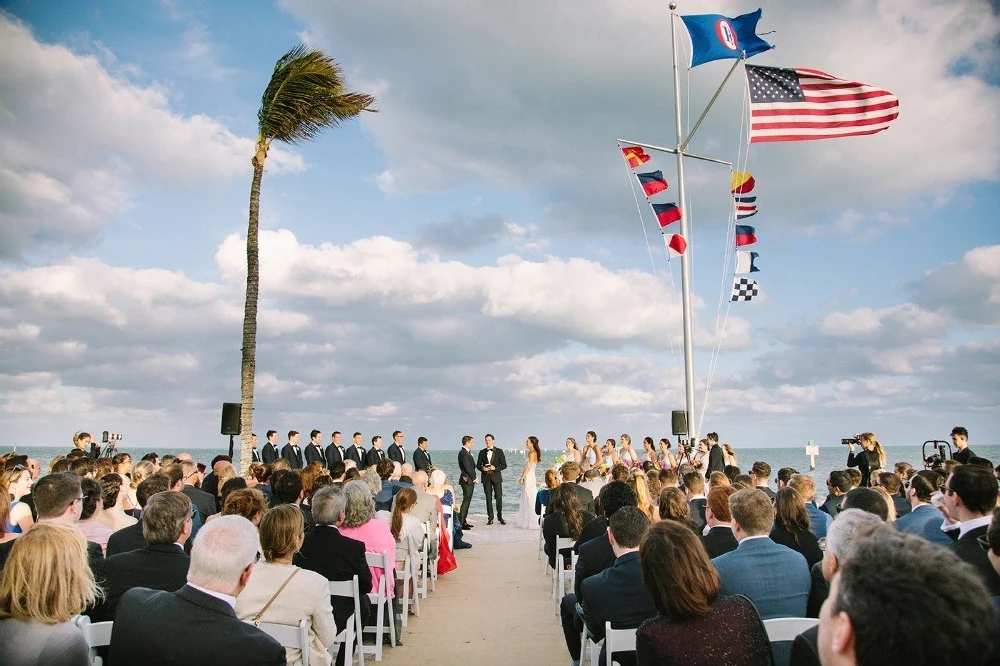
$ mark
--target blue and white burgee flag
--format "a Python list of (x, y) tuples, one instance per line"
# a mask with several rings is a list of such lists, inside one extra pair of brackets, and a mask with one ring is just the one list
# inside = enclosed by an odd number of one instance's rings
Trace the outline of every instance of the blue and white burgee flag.
[(759, 271), (755, 264), (755, 260), (759, 256), (757, 252), (743, 251), (736, 251), (736, 267), (734, 272), (738, 274), (745, 274)]
[(771, 49), (774, 46), (756, 35), (756, 27), (763, 11), (759, 9), (754, 12), (731, 18), (722, 15), (712, 14), (681, 16), (690, 37), (692, 49), (690, 67), (721, 59), (735, 59), (745, 52), (747, 58)]

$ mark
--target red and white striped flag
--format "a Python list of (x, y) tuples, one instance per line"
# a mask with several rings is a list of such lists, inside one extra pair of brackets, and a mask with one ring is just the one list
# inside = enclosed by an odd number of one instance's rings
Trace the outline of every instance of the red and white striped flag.
[(857, 82), (844, 81), (818, 70), (800, 68), (788, 69), (745, 65), (751, 104), (750, 142), (801, 141), (871, 134), (884, 130), (898, 116), (899, 108), (898, 98), (887, 91)]

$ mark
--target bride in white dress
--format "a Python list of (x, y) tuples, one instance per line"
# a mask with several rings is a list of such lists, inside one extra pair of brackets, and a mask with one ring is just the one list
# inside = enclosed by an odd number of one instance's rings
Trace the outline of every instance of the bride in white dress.
[(539, 529), (538, 517), (535, 513), (535, 503), (537, 491), (537, 481), (535, 475), (535, 468), (540, 459), (540, 451), (538, 438), (534, 436), (529, 436), (526, 442), (528, 452), (526, 464), (519, 481), (522, 487), (518, 513), (513, 524), (520, 529)]

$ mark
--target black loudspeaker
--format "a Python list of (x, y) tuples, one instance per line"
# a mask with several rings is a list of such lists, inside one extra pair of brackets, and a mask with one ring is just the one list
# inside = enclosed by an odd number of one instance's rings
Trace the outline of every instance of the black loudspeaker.
[(688, 433), (686, 411), (682, 410), (672, 410), (672, 433), (674, 436), (687, 435)]
[(221, 421), (221, 435), (240, 435), (241, 431), (241, 403), (223, 403)]

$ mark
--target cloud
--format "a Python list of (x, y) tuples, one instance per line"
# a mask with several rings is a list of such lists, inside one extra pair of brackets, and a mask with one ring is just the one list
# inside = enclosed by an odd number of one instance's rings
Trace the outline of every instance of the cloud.
[[(402, 7), (390, 2), (330, 3), (317, 0), (285, 0), (284, 6), (306, 23), (311, 39), (353, 64), (355, 85), (366, 90), (379, 81), (379, 113), (361, 119), (389, 161), (379, 181), (396, 192), (439, 191), (470, 184), (533, 192), (546, 209), (545, 230), (625, 234), (630, 204), (621, 180), (620, 160), (611, 141), (619, 137), (670, 144), (672, 99), (668, 77), (649, 78), (649, 62), (669, 63), (669, 15), (659, 2), (607, 4), (581, 12), (573, 5), (519, 2), (501, 4), (428, 2)], [(854, 0), (827, 6), (777, 5), (766, 9), (761, 30), (775, 29), (777, 49), (754, 60), (760, 64), (815, 67), (891, 90), (901, 99), (901, 116), (890, 130), (874, 137), (753, 147), (750, 164), (775, 213), (771, 223), (809, 234), (830, 217), (844, 230), (863, 226), (865, 239), (909, 220), (898, 210), (933, 191), (934, 206), (967, 182), (994, 181), (1000, 176), (1000, 118), (992, 110), (1000, 104), (1000, 91), (989, 69), (1000, 22), (986, 2), (944, 3), (937, 0)], [(729, 159), (737, 158), (742, 86), (731, 83), (692, 145), (693, 151)], [(687, 180), (702, 220), (724, 219), (727, 201), (717, 195), (726, 170), (692, 163)], [(728, 62), (696, 68), (683, 82), (692, 89), (690, 113), (698, 114)], [(379, 25), (380, 40), (370, 39), (370, 25)], [(728, 11), (720, 5), (704, 7), (704, 11)], [(670, 173), (673, 159), (662, 159)], [(516, 30), (495, 29), (516, 24)]]
[[(112, 74), (97, 55), (80, 55), (63, 46), (38, 42), (27, 27), (5, 14), (0, 14), (0, 57), (5, 63), (0, 75), (4, 96), (0, 106), (0, 151), (5, 157), (0, 177), (0, 259), (17, 257), (36, 245), (68, 245), (91, 238), (130, 206), (135, 181), (166, 183), (173, 186), (195, 187), (207, 180), (218, 182), (246, 174), (254, 140), (235, 134), (218, 121), (202, 113), (184, 117), (170, 109), (170, 98), (161, 86), (137, 86), (120, 74)], [(299, 171), (305, 167), (301, 156), (274, 148), (269, 157), (268, 167), (275, 172)]]
[(970, 249), (960, 260), (929, 271), (912, 288), (917, 303), (965, 323), (978, 326), (995, 327), (1000, 326), (1000, 244)]

